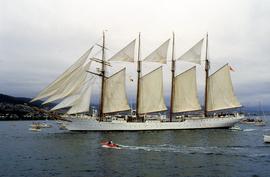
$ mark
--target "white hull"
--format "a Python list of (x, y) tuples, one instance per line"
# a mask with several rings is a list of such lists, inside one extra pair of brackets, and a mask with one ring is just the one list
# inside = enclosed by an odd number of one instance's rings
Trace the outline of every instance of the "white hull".
[(73, 122), (69, 122), (65, 125), (68, 130), (73, 131), (136, 131), (159, 130), (175, 130), (192, 129), (196, 129), (219, 128), (228, 128), (239, 122), (243, 117), (239, 116), (232, 116), (230, 117), (225, 117), (219, 118), (221, 117), (207, 118), (200, 118), (188, 119), (182, 122), (162, 122), (158, 121), (134, 122), (119, 121), (105, 122), (100, 122), (93, 119), (69, 119)]
[(264, 142), (266, 143), (270, 143), (270, 135), (264, 135)]

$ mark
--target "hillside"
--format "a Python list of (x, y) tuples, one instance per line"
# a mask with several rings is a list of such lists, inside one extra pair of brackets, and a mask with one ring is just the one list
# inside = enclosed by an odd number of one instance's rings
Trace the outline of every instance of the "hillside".
[(10, 96), (8, 95), (0, 94), (0, 120), (29, 120), (46, 119), (50, 119), (54, 117), (54, 115), (53, 115), (46, 110), (49, 110), (52, 106), (53, 108), (54, 104), (49, 104), (44, 106), (41, 101), (37, 101), (32, 103), (30, 103), (31, 98), (17, 97)]

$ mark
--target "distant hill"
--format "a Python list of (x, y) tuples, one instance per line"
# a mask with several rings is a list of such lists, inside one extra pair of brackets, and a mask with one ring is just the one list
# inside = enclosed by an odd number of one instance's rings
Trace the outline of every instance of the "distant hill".
[[(18, 97), (9, 96), (9, 95), (0, 94), (0, 102), (4, 103), (17, 104), (22, 104), (27, 103), (27, 104), (29, 103), (31, 99), (30, 98)], [(33, 104), (35, 106), (39, 106), (41, 105), (41, 101), (37, 101), (39, 102), (31, 103), (29, 104)]]
[(42, 101), (29, 102), (33, 99), (31, 98), (19, 97), (15, 97), (3, 94), (0, 94), (0, 103), (18, 104), (26, 104), (30, 106), (34, 106), (40, 108), (49, 108), (54, 106), (56, 104), (48, 103), (50, 104), (46, 104), (46, 106), (42, 105)]
[(40, 101), (30, 102), (31, 98), (9, 96), (9, 95), (0, 94), (0, 120), (36, 120), (48, 118), (48, 119), (53, 118), (54, 118), (54, 115), (53, 115), (46, 110), (48, 110), (54, 106), (56, 104), (50, 104), (42, 105), (42, 101)]

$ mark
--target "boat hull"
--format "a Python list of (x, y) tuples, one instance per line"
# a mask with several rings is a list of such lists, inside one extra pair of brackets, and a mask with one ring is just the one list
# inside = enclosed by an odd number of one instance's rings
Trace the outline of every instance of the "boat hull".
[(270, 143), (270, 135), (264, 135), (264, 142), (266, 143)]
[(93, 119), (71, 119), (71, 122), (68, 122), (65, 126), (68, 130), (73, 131), (137, 131), (160, 130), (174, 130), (195, 129), (199, 129), (222, 128), (227, 128), (231, 127), (240, 121), (243, 117), (237, 116), (239, 117), (208, 118), (204, 118), (188, 119), (184, 121), (180, 122), (162, 122), (158, 121), (142, 122), (127, 122), (123, 121), (119, 122), (100, 122)]

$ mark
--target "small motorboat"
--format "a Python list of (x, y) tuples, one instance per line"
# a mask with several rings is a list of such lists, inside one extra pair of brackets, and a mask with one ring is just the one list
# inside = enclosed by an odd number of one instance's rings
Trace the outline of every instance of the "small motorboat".
[(264, 143), (270, 143), (270, 135), (264, 135)]
[(29, 126), (33, 129), (41, 129), (42, 127), (39, 122), (34, 122), (30, 125)]
[(39, 123), (41, 128), (51, 128), (53, 126), (49, 124), (48, 124), (45, 122), (41, 123)]
[(228, 128), (233, 131), (242, 131), (241, 127), (237, 126), (233, 126), (233, 127)]
[(255, 122), (255, 125), (260, 126), (265, 126), (266, 124), (266, 122), (262, 120), (263, 121), (259, 121)]
[(28, 129), (31, 131), (36, 132), (40, 132), (42, 130), (39, 128), (32, 128), (34, 127)]
[(59, 120), (57, 120), (56, 123), (58, 124), (62, 124), (63, 122)]
[(245, 124), (253, 124), (257, 126), (265, 126), (266, 125), (266, 121), (259, 117), (255, 118), (247, 118), (240, 121), (240, 123)]
[(121, 149), (120, 146), (121, 145), (116, 144), (111, 141), (107, 141), (105, 142), (101, 142), (102, 147), (107, 148)]
[(50, 128), (53, 126), (51, 125), (50, 125), (45, 122), (41, 123), (43, 122), (33, 122), (30, 126), (30, 127), (35, 128), (40, 128), (38, 129), (43, 128)]

